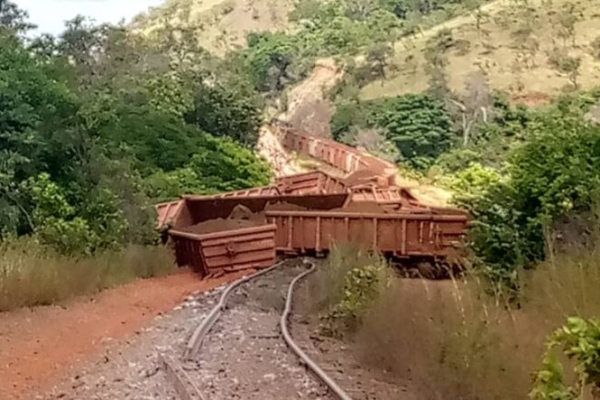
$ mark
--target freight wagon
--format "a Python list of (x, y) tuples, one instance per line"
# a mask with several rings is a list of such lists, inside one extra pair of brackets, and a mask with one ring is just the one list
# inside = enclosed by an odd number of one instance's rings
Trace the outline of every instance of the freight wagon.
[[(444, 259), (459, 254), (468, 223), (467, 213), (454, 209), (437, 209), (406, 206), (398, 210), (390, 211), (376, 203), (362, 202), (349, 205), (350, 193), (319, 195), (297, 195), (213, 198), (201, 196), (185, 196), (184, 203), (174, 221), (171, 233), (180, 265), (195, 265), (197, 270), (204, 274), (210, 273), (211, 268), (224, 267), (229, 256), (232, 269), (237, 265), (244, 268), (265, 262), (267, 239), (247, 236), (248, 231), (233, 230), (219, 233), (217, 246), (221, 246), (217, 253), (221, 264), (211, 267), (203, 258), (203, 238), (183, 232), (186, 228), (207, 221), (230, 218), (236, 208), (242, 206), (261, 220), (261, 225), (272, 227), (272, 246), (277, 252), (286, 254), (327, 253), (335, 244), (352, 243), (378, 251), (386, 255), (403, 258), (412, 257), (435, 259)], [(246, 243), (243, 247), (236, 244), (236, 237), (243, 237), (240, 241)]]
[(267, 211), (266, 216), (269, 223), (277, 226), (275, 241), (277, 251), (287, 253), (328, 252), (335, 244), (350, 243), (366, 247), (390, 256), (403, 257), (445, 258), (459, 254), (468, 222), (467, 216), (463, 214), (447, 215), (425, 210), (421, 211), (414, 210), (396, 213), (370, 213), (335, 211), (310, 212), (294, 211)]
[(391, 186), (395, 185), (396, 177), (398, 171), (395, 165), (360, 151), (357, 149), (329, 139), (313, 137), (299, 130), (291, 128), (289, 125), (281, 121), (272, 121), (273, 126), (279, 133), (284, 148), (306, 154), (331, 166), (351, 176), (360, 177), (363, 182), (368, 182), (376, 184), (380, 186)]

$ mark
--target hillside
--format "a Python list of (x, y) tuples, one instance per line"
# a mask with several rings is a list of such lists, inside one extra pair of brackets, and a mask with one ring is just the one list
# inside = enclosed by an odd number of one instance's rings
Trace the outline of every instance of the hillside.
[[(556, 48), (564, 55), (581, 59), (578, 82), (582, 88), (588, 89), (600, 84), (600, 62), (599, 58), (600, 14), (597, 0), (583, 0), (575, 2), (563, 0), (532, 0), (521, 2), (510, 0), (500, 0), (482, 7), (479, 13), (475, 12), (447, 22), (413, 37), (398, 42), (395, 47), (395, 56), (391, 64), (399, 71), (384, 82), (380, 80), (367, 85), (361, 92), (363, 98), (370, 99), (424, 91), (428, 84), (424, 54), (428, 41), (445, 28), (452, 31), (453, 43), (447, 53), (447, 63), (446, 71), (450, 88), (457, 91), (464, 90), (466, 77), (471, 73), (479, 71), (485, 74), (492, 87), (510, 92), (513, 98), (533, 104), (545, 101), (561, 92), (570, 83), (567, 73), (559, 72), (548, 63)], [(569, 24), (573, 27), (573, 38), (569, 37)]]
[(290, 0), (167, 0), (163, 6), (151, 9), (145, 14), (138, 16), (134, 22), (134, 26), (149, 35), (155, 29), (168, 23), (177, 26), (183, 26), (196, 30), (199, 35), (201, 44), (206, 48), (214, 53), (221, 54), (244, 44), (246, 36), (249, 32), (272, 31), (283, 30), (287, 25), (289, 12), (293, 9), (294, 1)]

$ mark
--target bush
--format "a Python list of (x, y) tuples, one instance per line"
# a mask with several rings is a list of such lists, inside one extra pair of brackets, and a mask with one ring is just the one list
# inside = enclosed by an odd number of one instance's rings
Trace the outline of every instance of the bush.
[[(561, 400), (574, 400), (584, 398), (597, 398), (600, 393), (600, 322), (596, 319), (586, 320), (579, 318), (569, 318), (566, 324), (554, 332), (550, 337), (547, 344), (547, 352), (544, 357), (542, 369), (536, 373), (533, 389), (530, 394), (530, 398), (536, 400), (556, 399)], [(576, 365), (575, 370), (576, 377), (574, 385), (568, 386), (564, 381), (564, 369), (557, 356), (553, 352), (560, 347), (569, 360), (574, 360)]]
[(230, 191), (267, 185), (270, 181), (271, 175), (270, 167), (267, 162), (255, 154), (252, 150), (245, 148), (228, 138), (215, 138), (207, 136), (203, 146), (203, 151), (193, 156), (189, 166), (199, 177), (197, 185), (205, 187), (214, 192)]
[(509, 153), (509, 165), (503, 170), (504, 176), (476, 164), (457, 174), (454, 184), (456, 192), (455, 203), (469, 210), (474, 219), (470, 233), (471, 247), (482, 262), (484, 267), (501, 287), (506, 282), (511, 289), (516, 289), (516, 272), (519, 267), (529, 267), (544, 259), (546, 255), (545, 243), (547, 234), (555, 230), (557, 236), (563, 235), (561, 221), (580, 218), (590, 212), (596, 202), (600, 180), (600, 128), (585, 121), (582, 117), (588, 103), (587, 96), (580, 97), (564, 96), (555, 105), (529, 116), (519, 135), (526, 139)]
[(470, 167), (455, 175), (449, 183), (455, 194), (451, 201), (458, 206), (468, 211), (473, 219), (468, 238), (470, 248), (477, 258), (476, 263), (489, 279), (493, 290), (497, 294), (507, 289), (513, 292), (518, 288), (518, 278), (517, 269), (524, 264), (524, 252), (528, 251), (527, 243), (523, 242), (523, 233), (520, 229), (519, 220), (520, 215), (514, 204), (515, 196), (510, 185), (510, 181), (493, 169), (473, 163)]
[(99, 252), (90, 257), (76, 257), (64, 255), (32, 238), (21, 238), (0, 243), (0, 312), (25, 307), (54, 304), (78, 295), (91, 294), (141, 278), (147, 278), (165, 275), (174, 271), (175, 265), (172, 253), (168, 248), (159, 247), (130, 246), (122, 250)]
[(365, 249), (361, 249), (348, 244), (334, 247), (330, 253), (326, 262), (315, 276), (311, 295), (312, 307), (325, 315), (322, 329), (327, 335), (340, 337), (347, 333), (352, 332), (358, 325), (365, 312), (384, 290), (389, 278), (389, 270), (385, 261), (380, 256)]
[(231, 138), (248, 147), (252, 147), (257, 144), (259, 130), (262, 120), (262, 111), (260, 102), (256, 93), (244, 83), (233, 82), (227, 83), (202, 84), (197, 91), (194, 110), (186, 114), (186, 122), (194, 124), (202, 130), (216, 137)]
[[(410, 380), (416, 386), (415, 390), (425, 399), (451, 398), (469, 400), (524, 399), (531, 390), (531, 377), (546, 349), (544, 345), (546, 337), (551, 336), (551, 348), (566, 350), (566, 356), (573, 359), (564, 366), (578, 366), (587, 376), (586, 384), (596, 385), (598, 366), (598, 332), (595, 320), (600, 313), (600, 243), (596, 242), (591, 248), (573, 253), (557, 254), (550, 252), (548, 261), (520, 273), (521, 300), (519, 309), (514, 309), (500, 297), (486, 295), (487, 283), (479, 279), (478, 271), (469, 271), (463, 280), (433, 281), (395, 279), (369, 308), (362, 320), (355, 338), (359, 357), (368, 364), (388, 371), (398, 378)], [(568, 394), (582, 382), (558, 363), (563, 358), (552, 358), (553, 350), (545, 358), (543, 368), (539, 371), (532, 395), (534, 399), (574, 399), (579, 397), (541, 396), (554, 388)], [(556, 331), (569, 317), (574, 317), (567, 326)]]

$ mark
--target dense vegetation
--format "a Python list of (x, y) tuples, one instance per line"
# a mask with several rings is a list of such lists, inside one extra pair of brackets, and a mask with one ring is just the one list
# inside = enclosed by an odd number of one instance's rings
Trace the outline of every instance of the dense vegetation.
[[(2, 0), (0, 36), (0, 81), (3, 87), (0, 102), (0, 234), (2, 238), (35, 233), (39, 240), (67, 254), (92, 254), (101, 249), (117, 249), (126, 244), (148, 244), (153, 242), (154, 217), (152, 211), (152, 202), (174, 198), (185, 192), (209, 193), (261, 185), (269, 182), (269, 169), (252, 151), (261, 121), (261, 102), (248, 85), (212, 75), (197, 64), (208, 65), (207, 55), (193, 45), (164, 39), (162, 44), (146, 42), (120, 27), (90, 25), (80, 17), (66, 24), (66, 30), (58, 37), (25, 38), (28, 28), (24, 14), (10, 3)], [(177, 49), (186, 56), (177, 59)]]
[(51, 303), (71, 295), (98, 290), (139, 277), (146, 277), (170, 271), (174, 265), (168, 249), (153, 248), (158, 239), (155, 229), (154, 203), (176, 198), (185, 193), (211, 193), (268, 184), (271, 170), (253, 151), (262, 119), (263, 102), (247, 80), (219, 72), (218, 62), (191, 41), (182, 41), (182, 32), (172, 29), (161, 32), (160, 40), (144, 40), (122, 27), (91, 24), (79, 17), (67, 23), (64, 32), (57, 37), (33, 37), (25, 14), (9, 1), (0, 1), (0, 310), (26, 305)]

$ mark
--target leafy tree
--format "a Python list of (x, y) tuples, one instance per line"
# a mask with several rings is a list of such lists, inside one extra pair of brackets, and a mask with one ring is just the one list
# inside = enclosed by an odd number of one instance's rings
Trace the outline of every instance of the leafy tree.
[[(516, 287), (516, 268), (533, 265), (545, 257), (547, 234), (556, 229), (560, 233), (561, 227), (557, 222), (566, 217), (584, 214), (592, 210), (597, 200), (600, 176), (597, 172), (600, 168), (600, 128), (584, 120), (583, 115), (589, 104), (588, 100), (575, 100), (576, 96), (566, 96), (550, 107), (535, 113), (529, 113), (525, 124), (514, 124), (510, 129), (520, 126), (521, 132), (514, 136), (522, 137), (523, 143), (509, 151), (508, 163), (504, 178), (482, 185), (475, 185), (475, 190), (467, 191), (464, 184), (458, 187), (456, 202), (469, 209), (475, 220), (471, 232), (473, 250), (484, 262), (484, 266), (499, 283), (510, 282), (512, 289)], [(466, 171), (457, 176), (463, 183), (474, 181), (468, 177), (472, 171)], [(515, 114), (508, 112), (509, 118), (514, 118)], [(465, 197), (466, 192), (474, 194)]]
[(196, 100), (194, 110), (186, 114), (187, 121), (196, 125), (204, 131), (218, 137), (228, 137), (236, 140), (246, 146), (254, 146), (257, 142), (259, 130), (262, 118), (259, 100), (254, 92), (241, 83), (225, 84), (216, 83), (201, 85), (196, 94)]
[(67, 122), (67, 115), (71, 112), (72, 98), (64, 85), (48, 77), (12, 31), (0, 29), (0, 85), (2, 94), (0, 96), (0, 202), (5, 206), (0, 209), (0, 222), (3, 226), (2, 231), (14, 231), (18, 229), (31, 229), (31, 223), (22, 219), (27, 217), (16, 190), (18, 183), (40, 171), (43, 166), (41, 156), (44, 150), (43, 144), (44, 138), (53, 134), (63, 122)]
[(335, 140), (340, 140), (343, 134), (351, 131), (352, 127), (362, 127), (366, 126), (365, 113), (363, 104), (355, 101), (350, 101), (348, 102), (342, 102), (337, 104), (335, 113), (332, 117), (331, 125), (332, 135)]
[(382, 128), (387, 139), (394, 143), (408, 164), (416, 168), (426, 168), (433, 163), (438, 156), (446, 151), (451, 147), (454, 136), (450, 118), (441, 103), (426, 95), (406, 95), (367, 104), (367, 125)]
[(194, 155), (190, 163), (190, 167), (199, 177), (199, 184), (211, 189), (216, 192), (223, 191), (228, 191), (267, 185), (270, 180), (271, 174), (269, 166), (265, 161), (258, 159), (252, 150), (241, 147), (229, 138), (213, 138), (207, 135), (204, 139), (203, 151)]
[(18, 8), (16, 4), (8, 0), (0, 0), (0, 30), (8, 30), (14, 33), (22, 33), (35, 27), (35, 26), (27, 22), (27, 13)]
[(298, 51), (291, 37), (287, 35), (279, 33), (250, 33), (247, 39), (249, 47), (247, 51), (245, 63), (250, 78), (257, 90), (275, 93), (282, 91), (285, 85), (290, 82), (295, 81), (291, 73), (291, 68), (294, 61), (294, 56)]
[(156, 203), (174, 200), (185, 194), (212, 194), (213, 191), (199, 183), (201, 179), (196, 172), (190, 167), (185, 167), (170, 172), (158, 171), (149, 176), (145, 180), (145, 192), (149, 198), (153, 199)]

